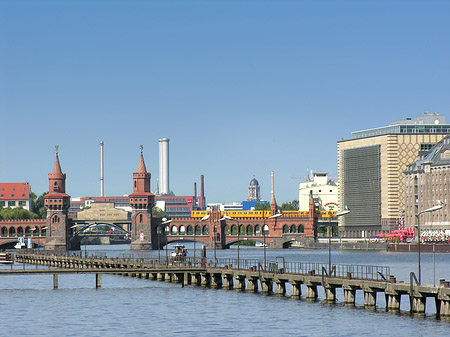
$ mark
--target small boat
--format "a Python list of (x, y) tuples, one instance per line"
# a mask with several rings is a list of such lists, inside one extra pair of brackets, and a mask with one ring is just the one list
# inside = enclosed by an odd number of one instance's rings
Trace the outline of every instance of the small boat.
[(0, 263), (3, 264), (13, 264), (14, 262), (14, 255), (10, 253), (6, 252), (0, 252)]
[(268, 245), (267, 244), (260, 242), (256, 242), (255, 245), (255, 247), (266, 247), (267, 249)]
[(21, 242), (19, 242), (15, 244), (14, 248), (17, 249), (22, 249), (20, 248), (25, 247), (25, 243)]
[(186, 257), (187, 255), (187, 250), (186, 250), (184, 245), (180, 244), (176, 244), (174, 247), (174, 251), (171, 253), (171, 257), (173, 258), (177, 258)]

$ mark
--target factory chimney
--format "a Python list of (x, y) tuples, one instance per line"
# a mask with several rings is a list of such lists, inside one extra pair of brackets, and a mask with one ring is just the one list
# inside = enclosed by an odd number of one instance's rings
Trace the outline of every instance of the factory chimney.
[(160, 138), (159, 141), (159, 191), (160, 195), (166, 195), (170, 193), (169, 186), (169, 138)]
[(100, 196), (103, 197), (104, 195), (104, 157), (103, 150), (104, 142), (102, 141), (100, 141)]

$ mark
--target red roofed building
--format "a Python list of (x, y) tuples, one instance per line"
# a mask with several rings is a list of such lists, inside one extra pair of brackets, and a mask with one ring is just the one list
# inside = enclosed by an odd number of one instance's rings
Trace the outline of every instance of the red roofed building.
[(9, 207), (13, 208), (18, 207), (23, 207), (24, 209), (31, 210), (30, 187), (28, 181), (23, 183), (0, 183), (0, 206), (5, 207)]

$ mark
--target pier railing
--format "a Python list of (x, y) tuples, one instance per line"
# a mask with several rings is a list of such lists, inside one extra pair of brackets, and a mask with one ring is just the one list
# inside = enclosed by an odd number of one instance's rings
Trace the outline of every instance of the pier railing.
[[(208, 259), (200, 257), (176, 257), (176, 258), (164, 256), (141, 256), (133, 254), (120, 254), (119, 257), (111, 258), (107, 257), (106, 253), (96, 252), (87, 256), (78, 252), (56, 252), (38, 251), (34, 250), (29, 253), (53, 256), (82, 257), (95, 260), (112, 260), (122, 263), (132, 263), (143, 267), (156, 268), (165, 265), (168, 267), (186, 266), (187, 267), (211, 267), (225, 269), (252, 271), (268, 272), (276, 274), (289, 274), (314, 275), (328, 277), (383, 281), (389, 280), (390, 274), (390, 268), (386, 266), (364, 265), (333, 264), (330, 271), (328, 263), (303, 262), (289, 262), (284, 260), (284, 258), (278, 258), (274, 261), (266, 261), (266, 266), (262, 261), (255, 259), (240, 259), (228, 258)], [(17, 254), (27, 253), (25, 250)]]

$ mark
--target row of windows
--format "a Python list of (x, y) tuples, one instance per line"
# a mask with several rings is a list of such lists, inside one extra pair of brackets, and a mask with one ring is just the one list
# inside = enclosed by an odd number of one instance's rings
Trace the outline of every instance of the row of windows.
[[(15, 196), (15, 194), (11, 194), (11, 198), (14, 198)], [(3, 198), (4, 198), (4, 194), (0, 194), (0, 197)], [(22, 197), (25, 198), (25, 194), (22, 194)]]
[[(8, 201), (7, 204), (8, 207), (15, 207), (17, 205), (16, 202), (17, 201)], [(18, 201), (18, 206), (22, 206), (22, 207), (26, 206), (26, 201)], [(6, 201), (0, 201), (0, 206), (5, 207), (6, 205)]]

